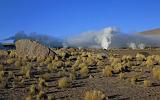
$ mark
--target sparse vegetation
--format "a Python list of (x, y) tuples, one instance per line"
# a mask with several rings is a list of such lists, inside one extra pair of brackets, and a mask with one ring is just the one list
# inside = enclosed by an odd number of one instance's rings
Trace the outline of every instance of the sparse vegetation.
[(112, 70), (113, 69), (107, 66), (102, 70), (102, 72), (103, 76), (107, 77), (111, 77), (113, 75)]
[[(160, 83), (160, 56), (158, 55), (144, 54), (139, 51), (133, 51), (134, 54), (127, 54), (127, 49), (122, 52), (122, 54), (118, 54), (119, 52), (117, 49), (113, 50), (107, 50), (95, 49), (83, 49), (63, 48), (59, 49), (53, 48), (57, 55), (54, 57), (49, 56), (45, 57), (42, 56), (30, 58), (27, 56), (23, 57), (19, 57), (15, 51), (16, 50), (6, 51), (0, 51), (0, 88), (2, 93), (7, 90), (7, 93), (11, 93), (7, 96), (13, 95), (13, 91), (20, 96), (14, 98), (23, 97), (19, 99), (33, 100), (37, 99), (38, 100), (49, 99), (47, 100), (58, 99), (82, 99), (84, 95), (84, 100), (103, 100), (112, 99), (112, 94), (113, 96), (118, 93), (123, 96), (125, 94), (120, 94), (124, 91), (129, 92), (128, 97), (131, 97), (130, 91), (135, 91), (139, 90), (139, 86), (141, 86), (140, 89), (149, 89), (155, 86), (158, 88)], [(89, 90), (92, 89), (98, 89), (96, 90), (92, 90), (85, 93), (83, 91)], [(114, 93), (110, 92), (109, 88), (113, 89)], [(109, 93), (108, 97), (105, 94), (105, 92)], [(142, 86), (146, 87), (148, 88), (143, 88)], [(103, 90), (104, 92), (98, 90)], [(114, 98), (116, 99), (120, 97)]]
[(150, 80), (144, 80), (144, 86), (146, 87), (150, 87), (151, 85), (151, 84)]
[(102, 91), (92, 90), (91, 91), (87, 91), (85, 94), (84, 100), (108, 100), (108, 98)]
[(83, 66), (80, 71), (81, 76), (83, 77), (87, 77), (89, 72), (88, 67), (87, 66)]
[(142, 61), (146, 59), (144, 55), (139, 53), (137, 53), (136, 58), (137, 61)]
[(69, 85), (68, 81), (66, 77), (62, 77), (64, 78), (60, 78), (58, 81), (58, 87), (61, 88), (65, 88), (69, 86)]

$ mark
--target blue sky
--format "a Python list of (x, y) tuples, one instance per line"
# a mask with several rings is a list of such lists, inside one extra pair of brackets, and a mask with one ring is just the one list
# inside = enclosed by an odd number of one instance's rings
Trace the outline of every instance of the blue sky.
[(160, 28), (160, 0), (0, 0), (0, 39), (14, 35), (16, 32), (24, 30), (26, 33), (35, 32), (45, 34), (61, 38), (78, 34), (82, 32), (96, 30), (106, 27), (110, 26), (117, 27), (123, 31), (123, 32), (130, 33), (141, 31), (149, 29)]

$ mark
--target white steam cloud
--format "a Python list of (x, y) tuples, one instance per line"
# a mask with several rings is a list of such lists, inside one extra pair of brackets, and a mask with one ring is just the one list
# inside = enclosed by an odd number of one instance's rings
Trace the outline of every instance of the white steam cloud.
[(145, 48), (145, 44), (143, 43), (135, 44), (137, 43), (130, 42), (132, 43), (128, 43), (128, 47), (132, 49), (144, 49)]
[(64, 47), (69, 47), (86, 48), (101, 48), (105, 49), (112, 48), (129, 48), (127, 47), (134, 49), (144, 49), (146, 47), (160, 47), (160, 41), (158, 37), (157, 39), (153, 37), (147, 37), (142, 35), (136, 34), (126, 34), (117, 30), (117, 28), (109, 27), (103, 29), (102, 30), (90, 32), (85, 32), (77, 36), (74, 36), (67, 39), (66, 40), (63, 44)]
[(64, 47), (70, 46), (68, 47), (80, 47), (80, 48), (82, 47), (87, 48), (85, 47), (90, 48), (99, 48), (108, 49), (109, 45), (111, 44), (111, 40), (114, 34), (118, 32), (116, 28), (108, 27), (96, 32), (86, 32), (81, 34), (81, 35), (70, 38), (68, 38), (64, 44), (63, 43)]

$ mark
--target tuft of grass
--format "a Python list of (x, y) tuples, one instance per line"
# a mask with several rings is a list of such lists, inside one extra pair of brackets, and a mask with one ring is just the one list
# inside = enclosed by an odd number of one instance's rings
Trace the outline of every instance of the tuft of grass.
[(33, 83), (30, 87), (30, 94), (33, 95), (35, 94), (35, 89), (36, 89), (34, 84)]
[(130, 55), (124, 55), (123, 57), (122, 55), (122, 60), (125, 61), (130, 61), (134, 58)]
[(7, 57), (8, 56), (8, 52), (3, 50), (0, 50), (0, 57)]
[(4, 66), (0, 64), (0, 71), (3, 71), (4, 70)]
[(72, 72), (71, 72), (69, 76), (71, 80), (76, 80), (76, 73)]
[(7, 59), (7, 64), (11, 65), (12, 64), (16, 61), (15, 60), (14, 58), (11, 58)]
[(10, 55), (9, 53), (9, 57), (13, 58), (17, 57), (17, 55), (16, 50), (11, 50)]
[(107, 66), (102, 70), (102, 72), (103, 76), (107, 77), (111, 77), (113, 75), (112, 70), (112, 68)]
[(31, 79), (29, 78), (31, 77), (30, 74), (31, 73), (30, 70), (27, 70), (26, 74), (25, 72), (25, 78)]
[(27, 100), (32, 100), (32, 96), (30, 95), (29, 95), (24, 99)]
[(38, 84), (39, 89), (42, 90), (43, 88), (46, 84), (45, 85), (45, 80), (43, 78), (39, 78), (38, 81), (39, 81)]
[(47, 96), (47, 100), (52, 100), (52, 97), (51, 96)]
[(42, 100), (40, 99), (44, 100), (45, 92), (44, 91), (40, 91), (36, 97), (36, 100)]
[(15, 62), (15, 66), (19, 68), (22, 64), (20, 60), (18, 60)]
[(158, 80), (160, 80), (160, 68), (158, 67), (156, 67), (152, 69), (153, 77), (157, 79)]
[(61, 88), (65, 88), (69, 86), (69, 85), (68, 81), (66, 77), (62, 77), (64, 78), (60, 78), (58, 81), (58, 87)]
[(147, 56), (147, 59), (145, 63), (146, 63), (147, 67), (153, 67), (154, 63), (153, 59), (154, 60), (150, 55), (148, 58)]
[(136, 78), (135, 76), (131, 78), (130, 81), (132, 85), (135, 85), (137, 80), (137, 76)]
[(102, 91), (92, 90), (91, 91), (87, 91), (85, 94), (84, 100), (108, 100), (108, 98)]
[(119, 75), (119, 78), (122, 79), (120, 80), (125, 79), (125, 74), (121, 72)]
[(144, 61), (146, 59), (144, 55), (139, 53), (137, 53), (136, 56), (136, 60), (139, 61)]
[(149, 80), (144, 80), (144, 86), (146, 87), (150, 87), (151, 85), (151, 81)]
[(84, 78), (88, 76), (89, 71), (87, 66), (85, 66), (81, 68), (80, 71), (80, 75)]

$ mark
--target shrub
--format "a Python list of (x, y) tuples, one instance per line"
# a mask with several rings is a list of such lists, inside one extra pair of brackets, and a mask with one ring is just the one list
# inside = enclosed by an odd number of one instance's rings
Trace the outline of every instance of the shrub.
[(154, 63), (153, 60), (149, 59), (147, 59), (146, 63), (147, 67), (153, 67)]
[(151, 84), (150, 80), (144, 80), (144, 86), (146, 87), (150, 87), (151, 85)]
[(52, 100), (52, 97), (51, 96), (47, 96), (47, 100)]
[(42, 78), (46, 80), (49, 80), (50, 78), (50, 74), (48, 73), (46, 73), (42, 75)]
[(17, 57), (17, 55), (16, 50), (11, 50), (10, 54), (8, 55), (12, 58)]
[(97, 54), (97, 59), (102, 60), (103, 60), (103, 56), (101, 54)]
[(11, 71), (9, 71), (8, 74), (8, 78), (15, 78), (15, 76), (13, 72)]
[(65, 88), (69, 86), (69, 85), (68, 81), (66, 77), (62, 77), (64, 78), (60, 78), (58, 81), (58, 87), (61, 88)]
[(52, 56), (49, 56), (45, 59), (44, 64), (48, 64), (52, 62), (53, 58)]
[(25, 78), (28, 78), (29, 80), (30, 76), (30, 70), (26, 70), (28, 71), (25, 73)]
[(92, 58), (91, 57), (87, 59), (86, 62), (87, 64), (91, 66), (96, 65), (96, 61)]
[(114, 73), (120, 73), (122, 71), (123, 65), (122, 63), (117, 63), (113, 68)]
[(156, 67), (152, 69), (153, 77), (157, 79), (158, 80), (160, 80), (160, 68)]
[(4, 71), (0, 71), (0, 82), (4, 81), (3, 80), (4, 75)]
[(3, 65), (0, 65), (0, 71), (3, 71), (4, 70)]
[(80, 68), (80, 69), (87, 66), (87, 64), (86, 63), (83, 63), (79, 64), (78, 68)]
[(12, 58), (8, 58), (10, 59), (7, 59), (7, 62), (9, 65), (14, 63), (15, 61), (16, 60)]
[(122, 55), (122, 60), (125, 61), (131, 61), (132, 60), (132, 56), (130, 55), (124, 55), (123, 57)]
[(106, 66), (102, 71), (103, 76), (107, 77), (111, 77), (113, 75), (112, 70), (114, 70), (110, 67)]
[(142, 54), (138, 54), (140, 53), (136, 54), (136, 60), (139, 61), (144, 61), (146, 59), (144, 55)]
[(45, 57), (41, 56), (39, 57), (37, 57), (37, 62), (40, 62), (38, 63), (43, 62), (45, 61)]
[(125, 78), (125, 74), (121, 72), (119, 75), (119, 77), (121, 80)]
[(3, 50), (0, 50), (0, 57), (7, 57), (8, 56), (8, 52)]
[(16, 67), (20, 67), (22, 65), (21, 60), (20, 62), (19, 60), (15, 62), (15, 65)]
[(118, 65), (116, 64), (121, 63), (121, 59), (119, 58), (114, 58), (111, 60), (110, 58), (111, 66), (111, 67), (115, 67), (115, 65)]
[(45, 91), (40, 91), (36, 97), (36, 100), (42, 100), (40, 99), (44, 100), (45, 93), (43, 92)]
[(29, 95), (24, 99), (27, 100), (32, 100), (32, 96), (30, 95)]
[(55, 68), (60, 68), (65, 66), (63, 65), (65, 65), (63, 61), (52, 61), (52, 63)]
[(41, 89), (42, 91), (43, 87), (47, 84), (45, 84), (45, 80), (43, 78), (39, 78), (38, 82), (39, 80), (38, 85), (39, 89)]
[(92, 91), (87, 91), (85, 94), (84, 100), (108, 100), (108, 96), (107, 98), (106, 96), (102, 91), (90, 90)]
[(51, 72), (53, 71), (53, 64), (51, 63), (47, 65), (47, 69)]
[(69, 74), (71, 75), (69, 76), (71, 80), (75, 80), (76, 78), (76, 73), (73, 72)]
[(35, 89), (36, 89), (34, 84), (33, 83), (30, 87), (30, 94), (33, 95), (35, 94)]
[(132, 85), (135, 85), (136, 84), (137, 78), (136, 77), (132, 77), (130, 80)]
[(72, 62), (70, 61), (66, 61), (65, 64), (66, 67), (68, 67), (72, 66)]
[(83, 78), (88, 76), (89, 71), (87, 66), (85, 66), (80, 69), (80, 73)]
[(160, 55), (156, 55), (154, 58), (157, 63), (160, 64)]
[(30, 69), (31, 71), (31, 67), (27, 66), (22, 66), (21, 69), (21, 73), (24, 75), (26, 75), (27, 71), (28, 73)]

